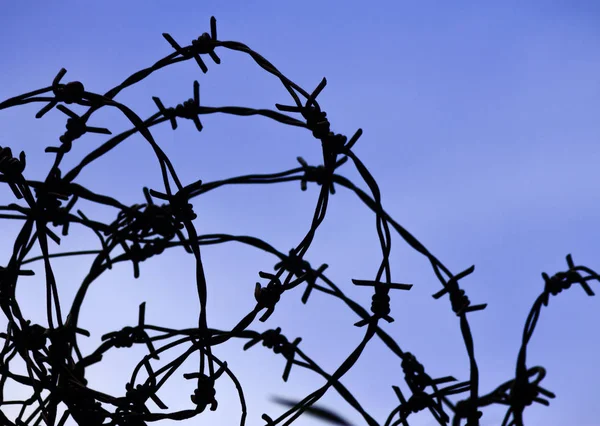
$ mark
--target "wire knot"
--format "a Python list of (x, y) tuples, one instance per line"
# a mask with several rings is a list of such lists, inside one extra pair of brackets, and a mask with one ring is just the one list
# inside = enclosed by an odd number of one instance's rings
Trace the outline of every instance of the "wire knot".
[(7, 177), (7, 180), (10, 187), (17, 199), (22, 199), (23, 196), (16, 182), (23, 179), (22, 172), (24, 171), (26, 164), (26, 156), (24, 151), (20, 152), (19, 159), (14, 158), (12, 154), (11, 148), (7, 147), (4, 148), (0, 147), (0, 173)]
[(302, 157), (297, 157), (297, 161), (301, 164), (304, 170), (304, 175), (301, 180), (301, 191), (307, 191), (307, 182), (315, 182), (320, 186), (324, 185), (328, 187), (329, 191), (332, 195), (336, 193), (332, 179), (334, 171), (340, 166), (346, 162), (348, 157), (344, 157), (331, 168), (327, 168), (323, 165), (315, 166), (309, 166)]
[(287, 361), (283, 375), (283, 380), (287, 381), (292, 367), (297, 345), (303, 340), (299, 336), (291, 344), (285, 336), (281, 334), (281, 328), (277, 327), (276, 329), (267, 330), (258, 337), (253, 339), (244, 345), (244, 350), (246, 350), (253, 346), (261, 340), (263, 345), (268, 348), (273, 350), (274, 353), (278, 354), (282, 354)]
[(220, 64), (220, 59), (213, 50), (218, 44), (217, 37), (216, 20), (213, 15), (210, 20), (211, 33), (209, 34), (205, 32), (196, 39), (192, 41), (190, 46), (183, 48), (174, 40), (172, 36), (167, 33), (162, 33), (163, 36), (176, 52), (186, 59), (194, 58), (204, 74), (209, 70), (199, 54), (208, 54), (216, 64)]
[(371, 286), (375, 288), (375, 291), (372, 297), (371, 310), (373, 314), (370, 318), (361, 320), (353, 325), (361, 327), (371, 322), (383, 319), (390, 323), (395, 320), (389, 315), (390, 311), (390, 299), (388, 294), (390, 289), (410, 290), (412, 288), (412, 284), (395, 283), (384, 283), (377, 281), (351, 279), (355, 285), (364, 286)]
[(78, 81), (74, 81), (66, 84), (57, 85), (52, 88), (53, 92), (57, 100), (70, 104), (76, 102), (81, 101), (83, 95), (85, 91), (84, 85)]
[(295, 249), (290, 249), (288, 257), (285, 257), (280, 261), (274, 265), (274, 269), (276, 270), (281, 268), (290, 272), (294, 274), (298, 278), (304, 278), (311, 269), (310, 263), (301, 257), (297, 255)]
[(203, 127), (198, 117), (199, 107), (200, 109), (199, 90), (199, 85), (198, 81), (194, 81), (193, 91), (193, 97), (176, 106), (175, 108), (172, 107), (166, 108), (159, 97), (151, 97), (164, 117), (170, 121), (172, 129), (175, 130), (177, 127), (176, 117), (179, 117), (192, 120), (194, 123), (198, 131), (202, 131)]
[(62, 68), (57, 74), (52, 83), (52, 91), (54, 95), (54, 99), (45, 106), (36, 114), (36, 118), (40, 119), (44, 115), (60, 102), (63, 102), (67, 104), (78, 103), (82, 101), (85, 94), (85, 89), (83, 83), (76, 81), (70, 82), (66, 84), (61, 84), (60, 81), (68, 71), (64, 68)]
[(285, 289), (276, 275), (275, 275), (260, 271), (259, 273), (260, 277), (270, 279), (270, 282), (263, 288), (259, 282), (256, 283), (254, 294), (255, 298), (258, 303), (259, 308), (268, 308), (264, 315), (259, 320), (263, 322), (270, 317), (274, 310), (276, 304), (280, 299), (281, 295)]
[(0, 172), (7, 177), (12, 178), (16, 178), (21, 176), (25, 168), (26, 164), (26, 159), (25, 152), (21, 151), (18, 159), (13, 157), (12, 152), (10, 147), (6, 147), (4, 148), (0, 147)]
[(102, 342), (109, 340), (116, 348), (130, 347), (135, 343), (145, 343), (151, 356), (156, 359), (160, 359), (157, 354), (150, 338), (144, 329), (145, 323), (145, 301), (139, 305), (138, 324), (136, 327), (126, 326), (119, 331), (107, 333), (101, 337)]
[[(581, 286), (588, 296), (593, 296), (594, 293), (586, 281), (593, 279), (600, 281), (600, 276), (592, 270), (588, 268), (575, 266), (575, 265), (570, 254), (567, 254), (566, 259), (569, 269), (564, 272), (559, 272), (550, 277), (545, 273), (541, 273), (545, 283), (542, 295), (542, 301), (545, 307), (547, 306), (549, 301), (549, 295), (556, 295), (564, 290), (569, 289), (572, 284), (577, 283), (581, 285)], [(589, 274), (589, 276), (584, 278), (578, 271), (583, 270)]]
[[(545, 378), (546, 372), (544, 368), (540, 367), (532, 367), (522, 375), (520, 375), (513, 380), (510, 389), (510, 394), (508, 399), (512, 407), (521, 408), (532, 405), (535, 402), (548, 406), (549, 402), (548, 400), (539, 396), (540, 393), (548, 398), (555, 398), (555, 394), (543, 388), (538, 384)], [(536, 374), (537, 372), (537, 376), (534, 380), (530, 381), (530, 378)]]
[(218, 404), (216, 397), (215, 382), (224, 372), (227, 367), (227, 363), (224, 361), (218, 371), (214, 373), (214, 376), (210, 377), (203, 373), (195, 373), (183, 374), (184, 378), (189, 379), (197, 378), (197, 387), (194, 391), (193, 395), (190, 396), (192, 403), (196, 404), (197, 409), (200, 413), (204, 411), (209, 404), (210, 406), (210, 410), (213, 411), (217, 410)]
[(458, 281), (473, 272), (475, 267), (473, 264), (472, 266), (449, 279), (444, 288), (431, 296), (435, 299), (438, 299), (448, 292), (449, 294), (452, 310), (458, 317), (464, 313), (486, 309), (487, 304), (482, 304), (471, 306), (471, 303), (464, 290), (460, 289), (458, 286)]

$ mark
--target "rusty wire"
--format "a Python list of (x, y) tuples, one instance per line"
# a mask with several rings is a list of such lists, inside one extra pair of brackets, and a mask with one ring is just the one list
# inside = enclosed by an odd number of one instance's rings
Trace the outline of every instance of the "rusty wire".
[[(16, 158), (9, 147), (0, 147), (0, 181), (9, 185), (15, 198), (25, 203), (0, 206), (2, 219), (24, 221), (8, 264), (0, 269), (0, 306), (8, 321), (0, 356), (0, 406), (20, 405), (20, 413), (13, 422), (0, 410), (0, 422), (8, 426), (45, 424), (63, 426), (70, 416), (80, 425), (142, 425), (163, 419), (184, 420), (219, 407), (214, 383), (226, 376), (237, 386), (241, 407), (240, 425), (246, 424), (246, 408), (243, 388), (226, 363), (213, 355), (211, 348), (233, 338), (248, 339), (244, 351), (259, 343), (287, 359), (282, 378), (286, 382), (293, 366), (313, 371), (328, 381), (301, 401), (277, 400), (291, 408), (277, 418), (262, 415), (267, 425), (288, 425), (305, 412), (332, 423), (345, 424), (342, 418), (314, 404), (332, 387), (370, 426), (408, 424), (409, 415), (427, 409), (440, 425), (479, 425), (482, 408), (496, 403), (508, 406), (503, 425), (523, 425), (523, 411), (534, 402), (546, 405), (555, 395), (539, 385), (546, 373), (544, 367), (527, 367), (526, 351), (543, 305), (548, 306), (549, 297), (579, 283), (588, 295), (594, 294), (586, 282), (600, 278), (592, 269), (575, 265), (569, 254), (567, 258), (568, 269), (551, 277), (543, 273), (544, 287), (527, 318), (514, 378), (482, 396), (479, 387), (479, 373), (467, 314), (486, 308), (486, 304), (473, 305), (458, 282), (474, 271), (474, 265), (455, 275), (382, 208), (380, 190), (371, 173), (351, 149), (363, 133), (359, 128), (351, 138), (331, 132), (331, 125), (316, 99), (327, 83), (324, 78), (311, 94), (280, 73), (274, 65), (242, 43), (217, 40), (216, 19), (211, 17), (210, 30), (183, 48), (168, 34), (162, 34), (175, 51), (148, 68), (140, 70), (103, 95), (86, 91), (81, 81), (61, 82), (67, 71), (61, 68), (50, 86), (0, 102), (0, 110), (34, 102), (44, 104), (35, 117), (40, 118), (54, 107), (67, 115), (66, 132), (59, 138), (60, 144), (45, 149), (57, 157), (44, 182), (26, 179), (26, 156), (23, 151)], [(192, 120), (199, 132), (204, 128), (198, 116), (218, 112), (242, 116), (261, 115), (284, 124), (308, 129), (322, 145), (323, 165), (312, 166), (299, 156), (300, 167), (274, 174), (253, 174), (212, 182), (197, 181), (183, 187), (168, 158), (155, 141), (149, 128), (167, 121), (176, 130), (178, 118)], [(177, 330), (145, 323), (145, 302), (139, 306), (138, 324), (102, 335), (102, 345), (85, 357), (78, 347), (77, 336), (90, 334), (77, 326), (82, 303), (92, 282), (118, 262), (131, 262), (135, 279), (140, 276), (140, 263), (179, 245), (196, 258), (196, 280), (200, 309), (197, 327)], [(432, 297), (449, 296), (450, 307), (457, 316), (470, 363), (470, 378), (457, 383), (452, 375), (435, 379), (429, 376), (414, 354), (403, 350), (379, 325), (380, 320), (392, 322), (389, 289), (410, 290), (411, 284), (392, 283), (390, 263), (391, 226), (412, 248), (427, 258), (443, 288)], [(174, 63), (194, 59), (203, 73), (207, 73), (206, 54), (218, 65), (217, 47), (247, 53), (260, 67), (280, 80), (295, 102), (292, 106), (276, 104), (277, 111), (230, 106), (212, 107), (200, 105), (198, 81), (194, 82), (193, 97), (174, 107), (166, 107), (158, 97), (152, 97), (159, 111), (144, 121), (126, 106), (113, 100), (118, 93), (155, 72)], [(192, 221), (197, 217), (189, 200), (225, 185), (282, 183), (299, 180), (303, 191), (311, 182), (321, 186), (312, 223), (303, 240), (286, 255), (257, 237), (220, 234), (198, 235)], [(354, 279), (354, 285), (374, 287), (370, 313), (348, 297), (325, 275), (326, 263), (315, 269), (303, 258), (327, 212), (330, 196), (335, 194), (334, 184), (353, 192), (375, 215), (383, 259), (373, 280)], [(312, 291), (320, 291), (340, 299), (361, 318), (353, 325), (365, 328), (363, 340), (334, 373), (326, 373), (300, 349), (301, 337), (290, 341), (279, 328), (259, 332), (247, 329), (262, 311), (259, 321), (265, 322), (287, 291), (304, 284), (302, 303), (306, 303)], [(229, 331), (209, 328), (206, 319), (207, 288), (199, 246), (226, 243), (234, 240), (276, 256), (275, 273), (260, 271), (254, 294), (257, 305)], [(143, 189), (145, 203), (126, 206), (108, 195), (94, 193), (74, 181), (83, 169), (138, 131), (153, 148), (160, 166), (165, 190)], [(377, 422), (339, 380), (356, 363), (367, 344), (376, 334), (399, 358), (411, 396), (405, 397), (398, 385), (392, 387), (400, 402), (383, 422)], [(110, 349), (146, 345), (148, 353), (137, 364), (122, 396), (113, 396), (88, 388), (84, 370), (100, 361)], [(86, 125), (94, 112), (103, 107), (117, 107), (135, 127), (107, 140), (63, 176), (60, 162), (86, 133), (112, 134), (108, 129)], [(47, 328), (23, 317), (15, 293), (18, 277), (34, 274), (23, 266), (36, 260), (45, 262)], [(95, 255), (94, 261), (64, 320), (50, 259), (61, 256)], [(199, 353), (199, 371), (182, 375), (197, 383), (189, 409), (170, 412), (158, 394), (162, 386), (193, 353)], [(62, 237), (68, 236), (72, 223), (92, 230), (99, 238), (99, 249), (50, 254), (48, 238), (58, 243), (61, 239), (48, 226), (61, 227)], [(80, 210), (72, 211), (80, 199), (116, 208), (119, 214), (111, 224), (91, 220)], [(21, 401), (7, 400), (4, 389), (8, 379), (32, 388), (31, 398)], [(371, 192), (365, 192), (335, 171), (349, 160), (354, 165)], [(184, 348), (176, 359), (158, 368), (152, 366), (163, 352), (174, 347)], [(27, 367), (27, 376), (11, 371), (11, 361), (19, 356)], [(64, 104), (88, 106), (89, 110), (79, 117)], [(37, 241), (43, 255), (26, 258)], [(135, 383), (142, 368), (149, 377), (144, 383)], [(151, 399), (162, 411), (153, 413), (146, 404)], [(453, 404), (449, 396), (467, 393), (463, 399)], [(281, 112), (301, 114), (297, 119)], [(58, 419), (59, 406), (67, 409)], [(34, 410), (25, 417), (27, 407)]]

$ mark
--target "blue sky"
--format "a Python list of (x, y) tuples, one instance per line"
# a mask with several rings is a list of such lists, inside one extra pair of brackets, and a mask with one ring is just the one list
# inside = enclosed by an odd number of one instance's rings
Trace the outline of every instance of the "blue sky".
[[(183, 46), (209, 29), (210, 15), (216, 16), (219, 40), (239, 41), (258, 51), (294, 82), (311, 92), (324, 76), (329, 83), (318, 99), (335, 131), (350, 136), (360, 127), (364, 132), (354, 151), (372, 172), (381, 187), (383, 207), (456, 274), (474, 264), (476, 272), (460, 283), (474, 303), (489, 303), (487, 310), (469, 315), (481, 374), (481, 391), (486, 393), (512, 377), (524, 322), (534, 300), (543, 288), (542, 274), (566, 270), (565, 256), (570, 252), (576, 264), (597, 269), (600, 203), (596, 184), (599, 159), (600, 56), (598, 52), (600, 8), (593, 2), (377, 2), (258, 2), (105, 2), (62, 2), (32, 6), (15, 2), (3, 4), (0, 13), (0, 100), (48, 86), (62, 66), (68, 70), (65, 81), (81, 80), (89, 91), (103, 93), (173, 51), (160, 34), (167, 31)], [(253, 173), (272, 173), (297, 167), (296, 156), (320, 165), (320, 144), (306, 131), (261, 118), (214, 115), (202, 116), (204, 130), (199, 134), (191, 122), (180, 120), (176, 132), (166, 123), (150, 129), (185, 184)], [(593, 327), (600, 319), (599, 301), (575, 286), (545, 307), (528, 352), (528, 366), (541, 365), (548, 369), (542, 386), (558, 394), (548, 408), (535, 404), (525, 412), (526, 424), (565, 425), (597, 425), (600, 411), (594, 395), (600, 375), (596, 360), (600, 341)], [(80, 325), (94, 333), (80, 344), (90, 352), (98, 345), (102, 334), (136, 323), (138, 305), (146, 300), (147, 323), (183, 328), (194, 325), (199, 308), (193, 279), (194, 259), (175, 250), (141, 265), (141, 277), (134, 281), (131, 264), (122, 264), (95, 282), (84, 305)], [(427, 261), (394, 233), (391, 260), (394, 281), (416, 284), (410, 292), (391, 292), (393, 324), (381, 323), (402, 349), (414, 353), (433, 377), (452, 375), (462, 381), (468, 378), (468, 362), (457, 321), (446, 298), (435, 301), (430, 296), (441, 288)], [(201, 104), (275, 109), (274, 103), (293, 103), (282, 85), (243, 54), (219, 48), (220, 66), (207, 59), (209, 71), (203, 75), (193, 61), (175, 64), (116, 96), (144, 119), (157, 112), (151, 96), (159, 96), (168, 107), (191, 97), (193, 80), (200, 81)], [(308, 228), (319, 191), (315, 185), (303, 193), (296, 182), (278, 185), (228, 186), (195, 200), (198, 234), (221, 233), (258, 236), (285, 253), (300, 242)], [(353, 194), (339, 188), (306, 259), (314, 266), (329, 263), (328, 276), (361, 305), (368, 308), (372, 291), (351, 285), (351, 278), (374, 279), (380, 260), (374, 216)], [(333, 372), (359, 343), (365, 331), (352, 325), (358, 318), (338, 300), (315, 292), (305, 307), (300, 303), (301, 289), (287, 293), (268, 322), (251, 326), (258, 331), (281, 326), (287, 338), (304, 337), (300, 347), (327, 371)], [(253, 308), (252, 294), (259, 270), (272, 270), (275, 258), (230, 242), (201, 249), (209, 286), (209, 326), (227, 330)], [(240, 340), (215, 350), (241, 380), (249, 404), (248, 425), (262, 425), (261, 413), (276, 417), (285, 410), (267, 400), (272, 394), (299, 399), (324, 384), (320, 378), (295, 366), (286, 385), (280, 380), (285, 361), (261, 346), (242, 353)], [(78, 181), (97, 192), (110, 194), (126, 204), (143, 203), (142, 186), (162, 190), (159, 165), (142, 137), (136, 135), (83, 171)], [(64, 132), (65, 116), (56, 109), (36, 121), (40, 103), (0, 111), (0, 145), (28, 153), (27, 178), (43, 180), (54, 156), (43, 152)], [(381, 424), (398, 402), (390, 385), (404, 385), (399, 359), (374, 338), (357, 364), (342, 380), (363, 406)], [(92, 388), (122, 394), (131, 369), (144, 354), (143, 348), (117, 350), (87, 374)], [(54, 260), (62, 304), (68, 307), (92, 259), (76, 258)], [(36, 277), (24, 279), (18, 290), (24, 313), (42, 324), (45, 286), (41, 264), (35, 264)], [(221, 381), (218, 389), (219, 410), (179, 424), (196, 424), (201, 419), (218, 424), (238, 424), (240, 409), (231, 382)], [(196, 359), (179, 370), (160, 395), (171, 409), (187, 408), (193, 384), (180, 376), (196, 367)], [(116, 110), (104, 108), (93, 115), (88, 125), (110, 128), (114, 135), (132, 127)], [(63, 164), (63, 173), (78, 163), (83, 156), (107, 139), (93, 134), (77, 141)], [(57, 250), (97, 247), (93, 233), (74, 227)], [(358, 426), (362, 419), (332, 390), (321, 400)], [(17, 222), (1, 221), (0, 256), (9, 260)], [(81, 203), (80, 208), (91, 218), (112, 222), (118, 212)], [(504, 410), (485, 410), (483, 425), (499, 424)], [(434, 425), (427, 413), (414, 416), (411, 425)], [(9, 188), (0, 188), (0, 205), (15, 202)], [(359, 175), (348, 163), (339, 172), (354, 181)], [(305, 416), (296, 425), (322, 424)]]

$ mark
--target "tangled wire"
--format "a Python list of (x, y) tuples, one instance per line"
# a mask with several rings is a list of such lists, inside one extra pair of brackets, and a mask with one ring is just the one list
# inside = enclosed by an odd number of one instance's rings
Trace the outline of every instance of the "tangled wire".
[[(0, 110), (34, 102), (45, 104), (35, 117), (40, 118), (55, 107), (67, 116), (66, 132), (58, 138), (60, 143), (45, 150), (56, 157), (45, 181), (27, 180), (26, 153), (15, 157), (10, 147), (0, 147), (0, 181), (8, 185), (17, 202), (0, 206), (0, 218), (24, 222), (7, 265), (0, 267), (0, 306), (8, 321), (0, 356), (0, 406), (20, 405), (19, 416), (11, 420), (0, 410), (0, 423), (7, 426), (39, 425), (63, 426), (70, 417), (81, 426), (139, 426), (163, 419), (184, 420), (219, 407), (214, 383), (226, 376), (236, 385), (241, 406), (240, 425), (246, 424), (246, 406), (243, 388), (226, 363), (212, 354), (212, 348), (233, 338), (248, 339), (244, 351), (259, 343), (286, 358), (283, 380), (287, 380), (294, 365), (325, 377), (327, 383), (295, 404), (278, 418), (262, 415), (268, 425), (289, 425), (306, 411), (334, 423), (340, 419), (313, 406), (332, 386), (370, 426), (407, 424), (411, 414), (427, 409), (440, 425), (479, 425), (482, 408), (495, 403), (508, 406), (502, 425), (523, 425), (523, 411), (534, 402), (547, 405), (554, 394), (539, 385), (546, 373), (541, 366), (527, 367), (526, 352), (542, 307), (548, 305), (550, 298), (578, 283), (589, 296), (594, 295), (587, 281), (600, 279), (592, 269), (575, 265), (570, 255), (566, 256), (568, 269), (551, 277), (543, 272), (544, 288), (528, 315), (516, 364), (515, 377), (486, 395), (479, 392), (479, 374), (468, 317), (469, 313), (484, 309), (486, 304), (472, 304), (458, 282), (474, 271), (474, 265), (455, 275), (383, 209), (379, 187), (369, 171), (352, 149), (363, 132), (359, 128), (351, 138), (333, 132), (326, 114), (316, 100), (326, 85), (325, 78), (310, 94), (279, 72), (274, 65), (242, 43), (217, 40), (216, 21), (212, 16), (209, 31), (182, 48), (169, 34), (162, 34), (175, 52), (134, 74), (103, 95), (87, 91), (81, 81), (61, 82), (67, 70), (61, 69), (50, 86), (0, 102)], [(300, 167), (274, 174), (255, 174), (211, 182), (196, 181), (183, 186), (168, 158), (151, 135), (150, 128), (167, 121), (176, 130), (178, 119), (192, 120), (198, 132), (203, 130), (200, 114), (261, 115), (281, 123), (306, 129), (321, 143), (323, 165), (312, 166), (299, 156)], [(102, 335), (102, 343), (90, 354), (81, 354), (77, 336), (90, 334), (77, 326), (82, 304), (93, 282), (116, 263), (131, 262), (135, 279), (140, 276), (140, 264), (174, 247), (182, 247), (195, 259), (197, 288), (200, 305), (197, 327), (179, 330), (150, 325), (145, 322), (145, 302), (139, 307), (138, 324)], [(404, 350), (379, 326), (380, 319), (391, 323), (390, 290), (409, 290), (413, 285), (391, 282), (390, 254), (391, 228), (415, 250), (427, 258), (443, 288), (432, 296), (437, 299), (447, 294), (451, 309), (457, 316), (470, 363), (470, 378), (459, 382), (452, 376), (432, 379), (414, 354)], [(199, 82), (194, 82), (192, 98), (167, 109), (158, 97), (152, 97), (159, 111), (144, 121), (124, 104), (114, 101), (115, 95), (163, 68), (193, 58), (203, 73), (207, 73), (206, 55), (216, 64), (221, 63), (214, 49), (223, 48), (245, 53), (267, 72), (277, 77), (292, 97), (294, 106), (275, 104), (277, 111), (230, 106), (212, 107), (199, 105)], [(197, 235), (192, 198), (225, 185), (277, 183), (299, 181), (304, 191), (310, 182), (321, 186), (310, 228), (301, 242), (286, 255), (257, 237), (220, 234)], [(374, 214), (383, 258), (373, 280), (353, 279), (354, 285), (374, 287), (370, 312), (348, 298), (325, 274), (326, 264), (315, 269), (304, 259), (335, 193), (334, 184), (354, 193)], [(248, 329), (262, 311), (259, 321), (266, 322), (288, 290), (305, 285), (302, 302), (306, 304), (312, 291), (320, 291), (341, 300), (361, 318), (353, 325), (364, 328), (364, 338), (333, 373), (327, 373), (300, 349), (301, 337), (290, 342), (278, 328), (259, 332)], [(275, 273), (258, 272), (263, 282), (256, 282), (254, 296), (257, 305), (230, 330), (219, 330), (208, 327), (206, 311), (207, 287), (199, 246), (237, 241), (276, 256)], [(107, 195), (94, 193), (75, 181), (82, 170), (138, 131), (150, 144), (161, 167), (164, 191), (143, 187), (144, 203), (128, 206)], [(400, 402), (381, 423), (372, 418), (339, 379), (352, 368), (371, 339), (377, 335), (399, 357), (410, 396), (406, 398), (398, 385), (392, 387)], [(101, 361), (105, 353), (115, 348), (127, 348), (145, 344), (148, 353), (137, 363), (122, 396), (113, 396), (87, 387), (86, 368)], [(61, 161), (86, 133), (111, 134), (110, 130), (86, 125), (94, 112), (104, 107), (118, 108), (134, 126), (88, 153), (79, 164), (63, 175)], [(42, 260), (45, 268), (47, 324), (33, 324), (22, 315), (16, 295), (18, 278), (34, 274), (23, 265)], [(78, 291), (65, 319), (62, 314), (51, 258), (83, 255), (96, 256)], [(197, 381), (189, 409), (171, 412), (158, 395), (163, 385), (192, 353), (199, 355), (199, 371), (183, 374), (184, 378)], [(58, 244), (61, 238), (50, 228), (60, 227), (62, 237), (68, 236), (72, 224), (92, 230), (99, 239), (98, 249), (65, 253), (51, 251), (49, 239)], [(72, 211), (80, 199), (117, 209), (116, 219), (108, 224), (92, 220), (80, 210)], [(353, 164), (370, 190), (366, 192), (336, 172), (346, 162)], [(5, 386), (9, 380), (31, 388), (31, 397), (21, 401), (6, 399)], [(178, 358), (160, 367), (155, 366), (164, 350), (181, 347)], [(89, 106), (88, 111), (80, 117), (64, 105)], [(26, 365), (27, 375), (16, 374), (14, 366), (16, 358)], [(26, 258), (36, 243), (43, 255)], [(151, 399), (161, 410), (153, 413), (146, 404)], [(149, 377), (144, 381), (136, 380), (143, 367)], [(448, 397), (466, 393), (461, 400), (454, 402)], [(301, 114), (297, 119), (281, 112)]]

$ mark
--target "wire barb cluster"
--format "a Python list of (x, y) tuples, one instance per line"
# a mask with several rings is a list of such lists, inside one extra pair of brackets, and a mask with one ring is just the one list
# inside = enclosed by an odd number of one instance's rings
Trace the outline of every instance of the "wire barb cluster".
[[(60, 83), (67, 70), (61, 69), (49, 87), (3, 101), (0, 110), (33, 102), (46, 104), (35, 116), (41, 118), (54, 107), (67, 115), (66, 132), (57, 138), (61, 144), (45, 151), (57, 157), (44, 182), (27, 180), (25, 152), (14, 158), (10, 147), (0, 147), (0, 181), (8, 185), (18, 202), (2, 206), (2, 218), (24, 222), (6, 266), (0, 267), (0, 306), (8, 322), (0, 354), (0, 424), (8, 426), (40, 425), (63, 426), (70, 417), (79, 425), (100, 426), (143, 426), (163, 419), (184, 420), (218, 409), (216, 381), (225, 375), (237, 386), (241, 408), (240, 425), (246, 424), (246, 406), (243, 388), (228, 366), (212, 353), (212, 348), (234, 338), (248, 339), (244, 351), (260, 342), (287, 360), (282, 378), (286, 382), (294, 365), (324, 377), (327, 384), (296, 403), (283, 402), (291, 408), (277, 418), (263, 414), (266, 425), (290, 424), (305, 412), (333, 423), (346, 424), (340, 417), (314, 404), (332, 387), (370, 426), (407, 424), (411, 414), (427, 409), (440, 425), (479, 425), (483, 407), (498, 403), (508, 406), (503, 425), (523, 425), (523, 411), (534, 402), (546, 405), (555, 394), (539, 386), (547, 371), (540, 366), (526, 367), (526, 352), (542, 306), (547, 306), (550, 298), (578, 283), (588, 295), (595, 295), (587, 282), (600, 279), (592, 269), (576, 265), (568, 254), (568, 270), (551, 276), (543, 272), (544, 288), (532, 308), (525, 325), (514, 378), (484, 396), (479, 393), (479, 374), (467, 314), (486, 308), (486, 304), (473, 305), (457, 282), (474, 271), (474, 266), (455, 275), (384, 210), (377, 181), (352, 150), (363, 132), (359, 128), (350, 139), (331, 130), (331, 124), (316, 99), (326, 86), (325, 77), (310, 94), (286, 77), (271, 63), (242, 43), (218, 40), (215, 17), (210, 18), (210, 30), (183, 48), (167, 32), (162, 35), (176, 52), (135, 73), (103, 95), (86, 91), (82, 82)], [(261, 115), (281, 123), (306, 129), (321, 143), (324, 164), (314, 166), (297, 156), (300, 167), (273, 174), (255, 174), (211, 182), (198, 180), (184, 187), (168, 158), (154, 139), (149, 128), (168, 121), (175, 131), (178, 117), (192, 120), (199, 132), (203, 127), (198, 115), (215, 113), (239, 115)], [(134, 279), (140, 277), (140, 264), (177, 246), (194, 256), (199, 301), (198, 326), (179, 330), (147, 324), (145, 301), (139, 307), (137, 324), (104, 334), (100, 346), (84, 356), (78, 346), (78, 336), (91, 334), (78, 326), (81, 307), (93, 282), (119, 262), (132, 262)], [(404, 350), (380, 327), (379, 320), (392, 323), (390, 289), (411, 290), (412, 284), (392, 283), (390, 262), (391, 228), (429, 261), (443, 288), (432, 296), (437, 299), (448, 293), (451, 308), (458, 318), (471, 369), (469, 378), (440, 389), (439, 385), (456, 380), (452, 375), (432, 380), (414, 354)], [(302, 120), (276, 111), (232, 106), (218, 107), (200, 106), (199, 83), (195, 80), (193, 98), (166, 109), (159, 97), (152, 97), (159, 111), (145, 121), (123, 104), (113, 100), (118, 93), (167, 66), (194, 58), (204, 74), (209, 70), (201, 56), (208, 55), (216, 65), (221, 62), (214, 49), (218, 47), (248, 54), (261, 68), (279, 79), (294, 100), (294, 105), (275, 104), (277, 110), (301, 115)], [(198, 235), (193, 222), (199, 218), (191, 199), (226, 185), (284, 183), (298, 180), (304, 192), (312, 182), (320, 187), (312, 224), (301, 242), (286, 255), (257, 237), (222, 234)], [(354, 193), (375, 215), (383, 258), (373, 279), (352, 281), (355, 285), (373, 287), (370, 312), (349, 298), (325, 274), (327, 263), (314, 270), (305, 257), (335, 193), (334, 184)], [(299, 348), (300, 336), (291, 342), (277, 328), (259, 332), (248, 329), (262, 310), (259, 321), (264, 323), (287, 297), (286, 291), (305, 284), (301, 302), (306, 303), (312, 291), (318, 291), (340, 300), (361, 318), (355, 325), (365, 331), (362, 341), (333, 373), (326, 372)], [(277, 257), (273, 273), (258, 271), (267, 284), (256, 283), (254, 294), (256, 306), (230, 330), (218, 330), (207, 325), (206, 304), (208, 287), (200, 254), (200, 246), (240, 242)], [(95, 193), (75, 182), (81, 171), (138, 131), (152, 147), (161, 166), (164, 191), (143, 188), (145, 203), (128, 206), (108, 195)], [(383, 423), (377, 422), (339, 380), (353, 367), (375, 334), (401, 359), (401, 375), (411, 394), (407, 399), (398, 385), (392, 387), (400, 402)], [(100, 362), (109, 350), (144, 345), (148, 353), (136, 365), (121, 397), (110, 395), (90, 388), (85, 377), (86, 368)], [(86, 126), (92, 114), (102, 107), (118, 108), (134, 125), (87, 154), (80, 163), (63, 176), (59, 165), (86, 133), (112, 135), (109, 129)], [(47, 324), (36, 324), (23, 316), (15, 291), (20, 279), (34, 274), (22, 266), (40, 260), (45, 267)], [(93, 255), (94, 260), (64, 319), (52, 266), (54, 257)], [(182, 375), (197, 382), (190, 408), (172, 412), (159, 396), (162, 387), (190, 355), (198, 355), (198, 371)], [(61, 240), (49, 227), (62, 227), (62, 237), (67, 236), (70, 224), (92, 230), (99, 239), (98, 249), (74, 252), (56, 252), (48, 239), (58, 244)], [(116, 220), (107, 224), (92, 220), (80, 210), (72, 211), (81, 200), (116, 209)], [(369, 194), (337, 172), (350, 159), (369, 188)], [(9, 380), (31, 388), (31, 397), (21, 401), (8, 400), (4, 390)], [(20, 412), (13, 421), (4, 414), (3, 407), (20, 405)], [(90, 109), (80, 117), (63, 104), (86, 106)], [(176, 348), (180, 350), (175, 359), (157, 368), (158, 363)], [(17, 359), (26, 366), (26, 375), (17, 373), (14, 366)], [(34, 247), (40, 247), (41, 256), (27, 257)], [(450, 396), (468, 393), (461, 401), (450, 401)], [(154, 413), (147, 405), (150, 400), (161, 410)], [(148, 378), (143, 382), (138, 377), (143, 368)], [(160, 206), (152, 198), (164, 201)]]

